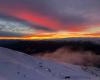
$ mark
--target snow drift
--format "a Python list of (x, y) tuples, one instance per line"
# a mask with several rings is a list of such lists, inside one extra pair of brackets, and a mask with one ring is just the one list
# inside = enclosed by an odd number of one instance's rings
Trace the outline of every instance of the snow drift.
[(38, 59), (40, 58), (35, 58), (23, 53), (12, 50), (5, 48), (0, 47), (0, 80), (100, 80), (100, 69), (99, 69), (92, 67), (90, 68), (78, 66), (70, 64), (61, 64), (54, 62), (46, 60)]

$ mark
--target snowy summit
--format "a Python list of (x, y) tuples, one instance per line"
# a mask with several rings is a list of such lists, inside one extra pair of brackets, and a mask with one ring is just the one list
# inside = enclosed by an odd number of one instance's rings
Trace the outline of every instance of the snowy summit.
[(37, 58), (32, 57), (29, 55), (16, 51), (5, 48), (0, 47), (0, 80), (100, 80), (100, 69), (94, 68), (85, 68), (83, 67), (70, 64), (61, 64), (54, 62), (46, 60), (44, 60)]

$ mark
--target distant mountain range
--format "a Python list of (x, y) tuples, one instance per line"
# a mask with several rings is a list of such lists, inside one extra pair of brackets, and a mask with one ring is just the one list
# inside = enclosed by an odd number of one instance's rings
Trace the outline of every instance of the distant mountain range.
[[(100, 67), (100, 40), (99, 38), (67, 38), (69, 39), (65, 39), (49, 40), (36, 40), (32, 41), (34, 40), (29, 41), (23, 40), (0, 40), (0, 46), (3, 47), (15, 50), (26, 53), (27, 54), (38, 57), (39, 56), (43, 58), (54, 59), (52, 60), (57, 59), (58, 61), (62, 61), (64, 62), (68, 61), (68, 63), (70, 59), (73, 59), (72, 61), (75, 61), (70, 63), (79, 64), (80, 64), (84, 65), (82, 64), (97, 66), (95, 67)], [(81, 57), (82, 61), (81, 59), (82, 62), (80, 62), (76, 59), (79, 59), (74, 57), (72, 58), (72, 56)], [(67, 55), (69, 55), (72, 54), (74, 55), (68, 57), (68, 58), (67, 60)], [(63, 58), (64, 56), (65, 58), (65, 59)], [(63, 56), (60, 56), (61, 55)]]

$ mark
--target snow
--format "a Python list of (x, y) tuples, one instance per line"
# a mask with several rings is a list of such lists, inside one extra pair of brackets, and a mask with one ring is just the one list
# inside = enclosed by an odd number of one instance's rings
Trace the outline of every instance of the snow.
[(5, 48), (0, 47), (0, 80), (100, 80), (100, 69), (94, 68), (95, 67), (88, 68), (85, 70), (80, 66), (78, 66), (70, 64), (62, 64), (47, 60), (43, 60), (38, 58), (35, 58), (29, 55), (16, 51)]

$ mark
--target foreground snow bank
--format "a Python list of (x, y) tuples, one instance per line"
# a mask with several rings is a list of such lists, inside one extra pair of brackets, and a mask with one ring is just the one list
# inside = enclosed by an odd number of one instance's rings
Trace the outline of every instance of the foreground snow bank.
[(89, 69), (85, 69), (79, 66), (74, 65), (70, 64), (66, 64), (66, 65), (56, 63), (51, 61), (43, 60), (35, 58), (32, 57), (26, 54), (12, 50), (5, 48), (0, 47), (0, 80), (100, 80), (100, 73), (99, 69), (93, 68)]

